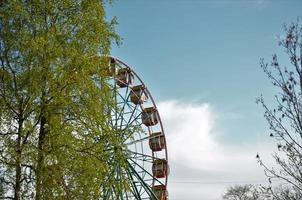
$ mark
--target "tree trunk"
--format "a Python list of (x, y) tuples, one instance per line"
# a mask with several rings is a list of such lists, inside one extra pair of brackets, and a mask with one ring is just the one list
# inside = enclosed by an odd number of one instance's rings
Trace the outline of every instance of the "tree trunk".
[(46, 119), (44, 115), (42, 115), (40, 123), (40, 128), (38, 142), (38, 154), (36, 172), (36, 189), (35, 187), (36, 193), (36, 200), (41, 200), (42, 184), (42, 173), (44, 165), (44, 145), (46, 133), (45, 128)]
[(21, 145), (21, 141), (22, 135), (23, 121), (21, 118), (18, 123), (18, 131), (17, 133), (18, 135), (16, 143), (16, 156), (15, 171), (16, 175), (15, 180), (15, 187), (14, 196), (14, 200), (20, 200), (21, 186), (21, 156), (22, 152)]

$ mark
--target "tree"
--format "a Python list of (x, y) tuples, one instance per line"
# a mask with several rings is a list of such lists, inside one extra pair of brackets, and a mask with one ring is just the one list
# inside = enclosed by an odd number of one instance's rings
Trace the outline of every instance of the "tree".
[(0, 199), (3, 199), (4, 195), (4, 186), (3, 179), (0, 179)]
[(5, 185), (2, 198), (18, 200), (23, 199), (96, 199), (102, 197), (101, 185), (106, 183), (106, 175), (110, 168), (108, 161), (110, 155), (105, 150), (110, 142), (114, 142), (107, 123), (110, 118), (107, 111), (113, 109), (112, 100), (113, 92), (107, 81), (107, 59), (99, 55), (109, 53), (111, 42), (120, 40), (114, 30), (115, 20), (108, 23), (105, 19), (104, 2), (100, 0), (83, 1), (61, 0), (39, 1), (14, 0), (10, 1), (1, 1), (0, 14), (0, 140), (0, 160), (1, 180)]
[(273, 198), (273, 200), (295, 200), (300, 199), (300, 194), (296, 192), (291, 188), (293, 187), (278, 185), (280, 186), (274, 187), (273, 191), (271, 188), (267, 188), (269, 189), (269, 192)]
[(268, 194), (262, 187), (249, 184), (247, 185), (239, 185), (231, 186), (231, 187), (227, 189), (226, 193), (224, 194), (222, 198), (225, 200), (272, 200)]
[[(265, 173), (271, 183), (276, 180), (280, 181), (287, 186), (287, 190), (291, 195), (291, 199), (302, 199), (302, 26), (298, 19), (297, 22), (284, 26), (285, 36), (280, 38), (279, 45), (283, 47), (289, 59), (289, 64), (283, 67), (280, 63), (276, 54), (273, 55), (271, 63), (266, 63), (262, 58), (261, 62), (261, 66), (264, 72), (272, 83), (279, 91), (275, 96), (275, 104), (272, 108), (267, 105), (262, 96), (256, 101), (263, 106), (265, 112), (264, 116), (269, 126), (271, 132), (270, 136), (276, 140), (277, 146), (277, 150), (274, 154), (273, 157), (276, 163), (276, 167), (270, 167), (257, 155), (259, 164), (264, 167)], [(278, 192), (271, 189), (276, 199), (290, 199), (288, 198), (283, 198), (280, 195), (280, 189)]]

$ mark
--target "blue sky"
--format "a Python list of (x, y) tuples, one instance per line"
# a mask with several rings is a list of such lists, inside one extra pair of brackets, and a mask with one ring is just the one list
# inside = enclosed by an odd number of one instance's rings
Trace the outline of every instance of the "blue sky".
[[(114, 46), (111, 54), (121, 59), (131, 66), (142, 78), (158, 103), (167, 125), (167, 139), (172, 145), (169, 151), (172, 165), (170, 190), (171, 199), (180, 200), (190, 199), (219, 200), (225, 187), (229, 184), (254, 180), (252, 176), (261, 178), (262, 175), (253, 156), (259, 151), (269, 151), (274, 149), (266, 149), (269, 143), (267, 126), (264, 120), (261, 107), (255, 103), (255, 98), (262, 94), (270, 101), (275, 91), (272, 87), (260, 68), (259, 61), (263, 56), (268, 62), (273, 53), (282, 54), (283, 50), (277, 46), (277, 36), (282, 34), (282, 25), (296, 20), (298, 16), (302, 17), (302, 1), (298, 0), (182, 0), (115, 0), (112, 6), (107, 6), (108, 19), (117, 16), (119, 23), (117, 30), (123, 39), (123, 44), (119, 47)], [(195, 152), (186, 152), (190, 154), (197, 154), (202, 157), (207, 157), (210, 152), (216, 152), (217, 159), (221, 158), (221, 152), (229, 152), (230, 159), (241, 158), (245, 159), (243, 155), (237, 155), (238, 151), (244, 151), (255, 166), (255, 174), (251, 173), (250, 177), (239, 174), (240, 180), (228, 177), (235, 171), (237, 166), (225, 163), (226, 169), (216, 168), (217, 163), (197, 158), (196, 162), (205, 165), (209, 162), (209, 167), (198, 167), (191, 165), (182, 166), (174, 154), (182, 154), (173, 149), (173, 144), (177, 145), (176, 137), (181, 136), (177, 134), (172, 122), (177, 123), (181, 122), (170, 118), (165, 112), (177, 114), (183, 113), (190, 121), (186, 120), (184, 127), (195, 127), (192, 123), (197, 116), (207, 129), (197, 126), (195, 138), (205, 141), (204, 146), (210, 145), (208, 149), (189, 149)], [(207, 183), (190, 185), (181, 181), (184, 176), (189, 179), (194, 176)], [(186, 174), (188, 168), (200, 175)], [(280, 61), (287, 65), (286, 56)], [(192, 108), (196, 110), (201, 112), (193, 112)], [(208, 183), (222, 183), (220, 184), (206, 184)], [(175, 188), (188, 188), (181, 190)], [(205, 192), (202, 188), (208, 188)]]

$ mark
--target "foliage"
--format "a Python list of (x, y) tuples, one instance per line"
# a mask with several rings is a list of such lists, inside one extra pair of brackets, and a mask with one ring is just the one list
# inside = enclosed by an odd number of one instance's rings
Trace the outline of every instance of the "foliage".
[(227, 192), (223, 195), (223, 199), (226, 200), (252, 200), (255, 195), (254, 194), (252, 190), (251, 192), (251, 185), (242, 185), (244, 186), (236, 185), (238, 186), (233, 186), (228, 189)]
[(104, 2), (99, 0), (86, 1), (82, 0), (75, 1), (71, 0), (29, 1), (1, 1), (0, 14), (0, 137), (0, 161), (1, 179), (5, 184), (3, 191), (6, 199), (52, 199), (96, 199), (104, 195), (100, 185), (106, 185), (106, 175), (110, 169), (108, 161), (111, 155), (105, 151), (109, 142), (114, 143), (113, 139), (110, 135), (110, 128), (106, 122), (111, 120), (107, 110), (115, 109), (112, 105), (112, 90), (108, 84), (106, 72), (107, 60), (99, 54), (109, 54), (111, 42), (120, 40), (114, 31), (115, 21), (109, 22), (105, 20)]
[(231, 186), (231, 187), (227, 189), (226, 193), (223, 195), (223, 199), (226, 200), (272, 200), (270, 197), (270, 196), (266, 190), (260, 186), (257, 186), (249, 184), (250, 185), (239, 185)]
[(302, 199), (299, 197), (301, 197), (299, 193), (298, 193), (290, 187), (285, 185), (286, 186), (279, 185), (273, 189), (269, 188), (270, 193), (273, 198), (273, 200), (295, 200)]
[(290, 188), (290, 187), (282, 185), (276, 186), (272, 188), (273, 187), (266, 187), (259, 185), (253, 185), (249, 184), (247, 185), (237, 185), (229, 187), (223, 196), (223, 200), (295, 200), (300, 199), (299, 195)]
[(302, 25), (297, 19), (297, 22), (284, 26), (285, 33), (285, 37), (280, 39), (279, 45), (284, 48), (289, 60), (289, 65), (283, 67), (279, 61), (277, 55), (273, 55), (271, 63), (266, 63), (262, 58), (261, 63), (261, 67), (272, 83), (279, 91), (275, 96), (276, 107), (270, 108), (265, 102), (262, 96), (257, 100), (263, 107), (265, 112), (264, 116), (268, 124), (271, 131), (270, 136), (276, 140), (277, 144), (277, 150), (274, 154), (273, 157), (276, 162), (276, 167), (271, 167), (265, 164), (258, 154), (257, 156), (258, 161), (264, 168), (266, 175), (271, 183), (277, 180), (283, 182), (288, 189), (277, 192), (272, 191), (277, 200), (283, 192), (289, 191), (293, 198), (284, 198), (287, 199), (302, 199), (302, 114)]

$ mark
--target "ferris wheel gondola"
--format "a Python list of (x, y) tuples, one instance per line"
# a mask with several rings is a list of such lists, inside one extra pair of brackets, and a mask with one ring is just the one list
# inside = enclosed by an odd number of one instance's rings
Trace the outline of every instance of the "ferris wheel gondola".
[[(111, 167), (108, 171), (108, 185), (103, 186), (104, 200), (168, 200), (168, 193), (167, 186), (169, 171), (167, 145), (162, 122), (155, 102), (150, 92), (142, 80), (129, 65), (114, 57), (107, 56), (109, 62), (108, 71), (110, 77), (109, 82), (114, 92), (114, 100), (115, 108), (111, 113), (111, 121), (109, 122), (115, 143), (110, 145), (111, 152), (111, 159), (108, 161)], [(110, 180), (119, 180), (121, 183), (117, 185), (111, 184)]]

